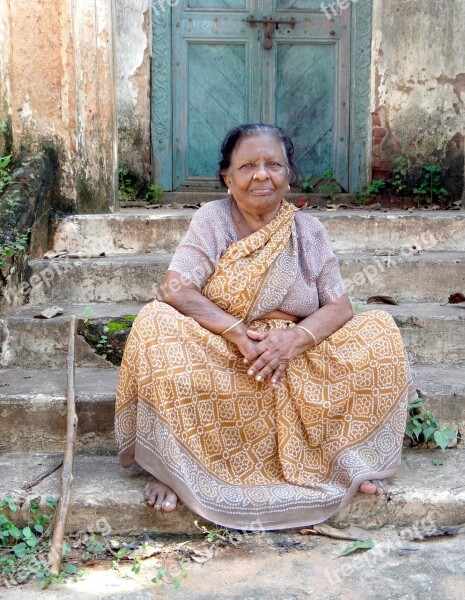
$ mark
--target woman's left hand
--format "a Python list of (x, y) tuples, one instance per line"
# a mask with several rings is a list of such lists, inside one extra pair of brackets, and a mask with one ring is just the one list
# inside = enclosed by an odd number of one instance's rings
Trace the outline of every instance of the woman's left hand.
[(271, 329), (264, 332), (248, 330), (247, 335), (256, 342), (253, 353), (246, 354), (245, 359), (250, 366), (248, 374), (255, 377), (257, 381), (263, 381), (268, 380), (273, 387), (277, 386), (284, 376), (286, 367), (290, 360), (304, 351), (310, 348), (307, 337), (301, 335), (300, 329), (290, 328), (287, 329)]

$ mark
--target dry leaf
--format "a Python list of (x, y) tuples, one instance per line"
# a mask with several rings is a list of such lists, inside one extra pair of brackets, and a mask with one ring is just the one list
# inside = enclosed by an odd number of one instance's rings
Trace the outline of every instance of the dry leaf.
[(300, 534), (303, 535), (318, 535), (318, 532), (313, 529), (302, 529), (301, 531), (300, 529)]
[(143, 545), (136, 549), (128, 555), (128, 559), (133, 559), (137, 557), (144, 559), (148, 558), (160, 553), (162, 550), (163, 544), (161, 543), (156, 546), (147, 544), (143, 544)]
[(34, 315), (34, 318), (49, 319), (61, 314), (65, 311), (61, 308), (57, 306), (53, 306), (46, 309), (41, 312)]
[(450, 295), (448, 300), (448, 304), (459, 304), (465, 302), (465, 295), (461, 293), (455, 293)]
[(198, 563), (204, 563), (213, 558), (213, 550), (209, 548), (202, 550), (196, 549), (191, 556), (191, 559)]
[(367, 304), (375, 303), (384, 304), (395, 305), (399, 305), (399, 304), (394, 298), (390, 296), (385, 296), (380, 295), (376, 296), (370, 296), (367, 300)]
[(387, 257), (394, 256), (398, 256), (399, 254), (399, 252), (391, 250), (380, 250), (376, 252), (375, 251), (375, 256), (389, 256)]
[(67, 250), (61, 251), (56, 251), (50, 250), (45, 253), (43, 257), (45, 259), (49, 259), (58, 258), (66, 255), (68, 252)]
[(72, 258), (76, 259), (87, 258), (92, 258), (105, 257), (105, 252), (97, 253), (89, 253), (85, 251), (78, 251), (76, 252), (71, 252), (66, 255), (66, 258)]

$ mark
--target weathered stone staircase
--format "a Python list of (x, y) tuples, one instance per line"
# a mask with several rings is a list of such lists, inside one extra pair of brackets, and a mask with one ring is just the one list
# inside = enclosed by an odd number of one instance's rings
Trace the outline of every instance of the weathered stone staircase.
[[(0, 376), (0, 496), (8, 493), (19, 499), (58, 493), (60, 469), (29, 489), (27, 485), (37, 476), (59, 463), (66, 433), (66, 358), (70, 314), (105, 324), (120, 316), (137, 314), (143, 304), (153, 298), (173, 252), (189, 225), (192, 210), (140, 210), (111, 215), (70, 216), (56, 223), (52, 249), (83, 252), (96, 258), (31, 260), (29, 278), (32, 286), (27, 305), (0, 320), (1, 363)], [(428, 408), (455, 431), (465, 432), (465, 308), (442, 305), (452, 292), (465, 292), (465, 214), (461, 212), (318, 212), (314, 213), (328, 229), (357, 310), (369, 310), (380, 305), (362, 305), (362, 301), (372, 295), (388, 294), (400, 301), (400, 306), (382, 306), (396, 318), (411, 358), (414, 380)], [(112, 528), (113, 533), (148, 530), (171, 532), (193, 532), (195, 516), (182, 506), (170, 515), (160, 514), (146, 507), (141, 496), (146, 475), (134, 470), (127, 472), (118, 466), (113, 431), (114, 401), (118, 369), (96, 354), (82, 338), (77, 338), (77, 402), (79, 422), (72, 509), (68, 525), (69, 530)], [(458, 447), (446, 451), (446, 465), (434, 467), (433, 458), (441, 458), (441, 451), (406, 449), (401, 473), (390, 483), (390, 493), (380, 499), (359, 494), (351, 505), (332, 520), (338, 526), (350, 523), (376, 528), (388, 524), (403, 527), (427, 517), (442, 525), (465, 523), (465, 452), (459, 436)], [(64, 314), (46, 321), (32, 318), (42, 308), (57, 304), (64, 309)]]

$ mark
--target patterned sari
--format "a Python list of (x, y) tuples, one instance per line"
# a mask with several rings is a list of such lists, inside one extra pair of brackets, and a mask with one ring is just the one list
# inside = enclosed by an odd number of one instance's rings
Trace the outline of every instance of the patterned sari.
[[(377, 310), (354, 316), (348, 323), (316, 347), (297, 356), (288, 364), (285, 378), (276, 389), (249, 376), (237, 347), (166, 304), (155, 300), (144, 307), (136, 319), (126, 345), (119, 378), (116, 407), (116, 435), (121, 453), (133, 456), (140, 465), (175, 491), (184, 504), (206, 519), (228, 527), (248, 530), (289, 528), (314, 524), (328, 519), (351, 500), (363, 480), (391, 478), (399, 467), (408, 400), (413, 390), (400, 333), (389, 313)], [(267, 226), (228, 247), (201, 293), (228, 313), (244, 319), (252, 330), (294, 327), (292, 321), (259, 318), (279, 306), (294, 281), (297, 261), (293, 206), (284, 202), (278, 214)]]

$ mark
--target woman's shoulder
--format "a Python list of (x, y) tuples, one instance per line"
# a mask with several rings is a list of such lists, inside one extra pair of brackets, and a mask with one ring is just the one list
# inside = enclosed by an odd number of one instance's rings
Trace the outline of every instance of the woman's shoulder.
[(307, 235), (320, 234), (326, 231), (325, 227), (322, 223), (318, 218), (307, 211), (299, 210), (295, 215), (295, 220), (297, 228), (303, 233)]
[(221, 199), (206, 202), (203, 206), (196, 210), (195, 217), (198, 219), (212, 218), (213, 216), (228, 217), (230, 216), (230, 198), (223, 198)]

